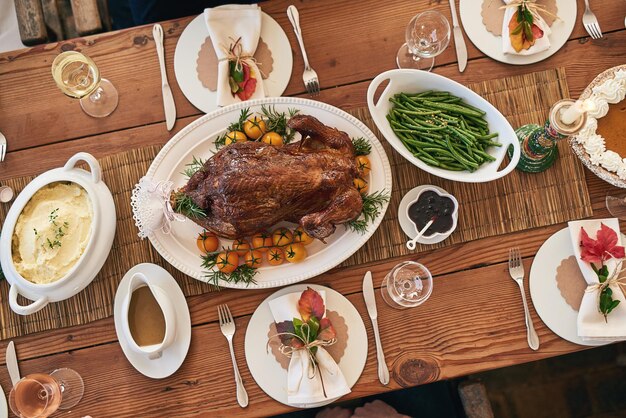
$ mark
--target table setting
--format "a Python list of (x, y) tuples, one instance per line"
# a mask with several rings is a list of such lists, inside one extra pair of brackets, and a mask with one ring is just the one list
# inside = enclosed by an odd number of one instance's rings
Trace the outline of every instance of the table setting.
[[(333, 88), (335, 66), (345, 66), (344, 57), (328, 58), (317, 46), (325, 41), (314, 19), (332, 19), (309, 5), (221, 5), (175, 23), (163, 22), (136, 30), (149, 34), (144, 65), (151, 68), (152, 97), (145, 105), (156, 119), (133, 134), (106, 136), (128, 111), (125, 103), (134, 94), (114, 67), (84, 44), (75, 50), (55, 48), (45, 68), (50, 95), (64, 97), (67, 110), (101, 124), (103, 145), (88, 138), (66, 139), (69, 157), (17, 176), (0, 171), (0, 267), (0, 334), (12, 380), (0, 375), (8, 407), (0, 396), (0, 409), (23, 417), (48, 416), (69, 409), (104, 417), (121, 399), (96, 400), (106, 370), (94, 357), (113, 358), (111, 385), (146, 389), (149, 398), (166, 385), (162, 412), (155, 403), (147, 408), (151, 417), (176, 413), (168, 391), (185, 381), (190, 395), (178, 395), (182, 404), (197, 405), (196, 413), (259, 415), (321, 407), (338, 401), (460, 375), (447, 334), (468, 351), (477, 371), (522, 361), (480, 362), (474, 338), (486, 338), (507, 359), (513, 346), (527, 362), (626, 339), (626, 303), (621, 263), (625, 256), (620, 226), (624, 165), (620, 144), (626, 77), (619, 45), (608, 63), (594, 63), (592, 73), (571, 72), (570, 52), (583, 30), (598, 42), (607, 12), (591, 17), (570, 0), (485, 0), (479, 4), (452, 0), (447, 4), (395, 12), (402, 25), (385, 48), (385, 63), (373, 63), (367, 77)], [(0, 168), (21, 166), (31, 153), (0, 115)], [(484, 322), (472, 330), (448, 328), (465, 309), (474, 309)], [(63, 335), (77, 331), (56, 349), (33, 347), (38, 336)], [(415, 323), (415, 335), (403, 337), (400, 317)], [(91, 325), (100, 327), (102, 342), (87, 345)], [(39, 403), (27, 397), (40, 387), (47, 394)], [(487, 338), (497, 316), (506, 325)], [(129, 405), (120, 416), (136, 414), (138, 405)], [(580, 48), (607, 50), (605, 46), (580, 44)], [(609, 33), (608, 37), (623, 37), (623, 28)], [(64, 143), (46, 145), (60, 153)], [(76, 349), (80, 356), (62, 355)]]

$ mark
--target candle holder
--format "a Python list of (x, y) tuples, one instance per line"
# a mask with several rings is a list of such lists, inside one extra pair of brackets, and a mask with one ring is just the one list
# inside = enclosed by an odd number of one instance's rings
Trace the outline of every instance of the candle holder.
[[(532, 124), (523, 125), (515, 131), (520, 142), (521, 154), (520, 159), (515, 169), (525, 172), (535, 173), (544, 171), (553, 164), (558, 155), (557, 141), (575, 134), (580, 131), (585, 124), (587, 119), (586, 112), (583, 112), (580, 117), (570, 124), (566, 124), (562, 118), (563, 112), (574, 105), (575, 101), (570, 99), (563, 99), (553, 105), (550, 111), (549, 117), (543, 126)], [(507, 150), (510, 158), (512, 155), (512, 149)]]

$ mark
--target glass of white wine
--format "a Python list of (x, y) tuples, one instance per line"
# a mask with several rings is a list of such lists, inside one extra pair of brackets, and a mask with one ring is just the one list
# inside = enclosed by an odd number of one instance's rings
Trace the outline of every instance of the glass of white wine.
[(56, 370), (49, 374), (41, 373), (29, 374), (17, 382), (9, 394), (9, 405), (13, 413), (20, 418), (43, 418), (48, 417), (59, 409), (69, 409), (75, 406), (82, 398), (84, 390), (84, 385), (82, 379), (78, 373), (71, 369), (63, 368)]
[(80, 99), (80, 103), (84, 112), (93, 117), (105, 117), (111, 114), (116, 108), (118, 104), (118, 93), (112, 83), (106, 79), (101, 78), (98, 67), (92, 59), (82, 53), (74, 51), (67, 51), (58, 55), (52, 63), (52, 75), (57, 85), (63, 93), (71, 97)]
[(405, 38), (406, 42), (401, 46), (397, 54), (396, 60), (398, 68), (403, 68), (416, 69), (430, 71), (434, 65), (435, 57), (445, 50), (450, 41), (451, 30), (450, 25), (445, 16), (438, 12), (433, 10), (429, 10), (418, 14), (412, 18), (407, 27), (405, 33)]

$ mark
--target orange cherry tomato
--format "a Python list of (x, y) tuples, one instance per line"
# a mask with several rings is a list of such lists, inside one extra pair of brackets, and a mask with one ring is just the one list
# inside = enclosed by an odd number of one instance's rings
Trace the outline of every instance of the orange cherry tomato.
[(219, 239), (215, 235), (210, 233), (206, 231), (204, 231), (198, 235), (197, 240), (197, 246), (202, 252), (207, 253), (213, 252), (217, 250), (219, 246)]
[(244, 256), (251, 248), (249, 242), (244, 239), (238, 239), (233, 241), (232, 248), (239, 256)]
[(260, 139), (267, 130), (265, 121), (257, 116), (247, 120), (244, 124), (244, 131), (247, 136), (251, 139), (256, 140)]
[(261, 140), (265, 143), (276, 146), (278, 147), (283, 146), (284, 142), (283, 137), (279, 134), (275, 132), (269, 132), (265, 134), (264, 134)]
[(256, 234), (252, 238), (252, 248), (258, 250), (262, 252), (267, 252), (269, 247), (273, 246), (272, 236), (265, 232)]
[(357, 170), (358, 170), (361, 177), (365, 177), (366, 176), (370, 173), (371, 169), (371, 164), (369, 158), (365, 156), (357, 156), (356, 159)]
[(226, 134), (225, 142), (226, 146), (234, 142), (244, 142), (248, 140), (246, 134), (240, 131), (231, 131)]
[(260, 251), (254, 250), (249, 250), (245, 255), (245, 264), (249, 266), (250, 267), (255, 268), (260, 267), (263, 261), (262, 254)]
[(368, 184), (364, 179), (360, 178), (355, 178), (353, 182), (356, 188), (362, 195), (367, 193), (368, 188)]
[(300, 243), (304, 245), (308, 245), (314, 241), (314, 238), (307, 234), (301, 226), (294, 231), (293, 236), (293, 243)]
[(270, 265), (275, 266), (282, 264), (284, 262), (285, 256), (283, 251), (281, 248), (273, 247), (271, 248), (270, 248), (267, 254), (267, 260)]
[(219, 271), (229, 274), (233, 272), (238, 266), (239, 262), (239, 257), (237, 253), (233, 251), (226, 251), (218, 254), (216, 260), (216, 265)]
[(273, 244), (274, 246), (281, 247), (291, 243), (293, 240), (293, 234), (289, 229), (285, 228), (278, 228), (273, 232), (272, 236)]
[(303, 244), (291, 244), (286, 247), (284, 251), (286, 260), (292, 263), (298, 263), (302, 261), (306, 258), (307, 254), (306, 249)]

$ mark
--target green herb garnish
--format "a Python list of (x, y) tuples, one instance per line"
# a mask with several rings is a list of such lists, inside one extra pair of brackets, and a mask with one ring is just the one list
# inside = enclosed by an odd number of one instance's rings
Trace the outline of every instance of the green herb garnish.
[(368, 225), (374, 221), (379, 215), (384, 206), (390, 199), (390, 194), (385, 189), (362, 197), (363, 205), (361, 213), (358, 218), (345, 224), (348, 229), (363, 234), (367, 231)]
[(296, 133), (286, 125), (289, 119), (299, 113), (299, 110), (295, 109), (288, 109), (288, 116), (286, 112), (280, 112), (276, 111), (274, 106), (269, 106), (261, 105), (261, 111), (265, 117), (266, 129), (267, 132), (275, 132), (282, 136), (284, 144), (290, 143), (293, 139)]
[(227, 134), (232, 131), (237, 131), (244, 132), (244, 124), (251, 115), (249, 108), (245, 108), (241, 110), (240, 115), (238, 121), (230, 124), (227, 128), (225, 133), (217, 137), (214, 142), (217, 149), (219, 149), (227, 144), (225, 144)]
[(352, 141), (356, 156), (363, 155), (367, 155), (371, 153), (371, 145), (366, 139), (362, 137), (357, 137), (359, 138), (352, 138)]
[(173, 199), (174, 204), (173, 207), (175, 212), (182, 214), (191, 219), (195, 219), (204, 218), (207, 216), (206, 212), (199, 206), (188, 196), (181, 192), (179, 192), (174, 194)]
[(200, 158), (196, 158), (194, 155), (191, 163), (185, 165), (185, 169), (182, 174), (189, 178), (190, 178), (197, 172), (203, 168), (205, 161)]
[(218, 251), (209, 253), (202, 256), (202, 266), (206, 271), (205, 276), (206, 282), (219, 289), (220, 288), (219, 284), (220, 280), (225, 282), (237, 284), (240, 283), (244, 283), (247, 285), (256, 284), (254, 277), (258, 272), (256, 268), (251, 267), (246, 264), (239, 265), (232, 273), (225, 273), (215, 268), (218, 254), (224, 251)]

